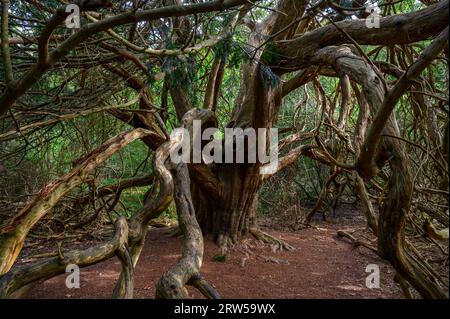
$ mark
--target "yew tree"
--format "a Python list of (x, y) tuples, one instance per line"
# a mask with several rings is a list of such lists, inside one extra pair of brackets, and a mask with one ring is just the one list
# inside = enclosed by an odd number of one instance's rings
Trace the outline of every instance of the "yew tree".
[[(448, 196), (448, 27), (448, 0), (394, 1), (353, 0), (337, 2), (333, 0), (131, 0), (127, 1), (93, 0), (72, 1), (80, 8), (80, 28), (67, 28), (66, 22), (71, 16), (68, 1), (2, 0), (0, 84), (0, 174), (6, 174), (9, 168), (1, 164), (15, 156), (52, 145), (63, 132), (64, 123), (96, 114), (123, 123), (114, 127), (102, 126), (103, 138), (95, 140), (97, 147), (78, 158), (72, 158), (72, 167), (43, 187), (34, 195), (16, 205), (0, 223), (0, 297), (20, 297), (45, 280), (64, 272), (67, 263), (84, 267), (117, 256), (122, 263), (122, 271), (113, 293), (116, 298), (132, 298), (134, 270), (142, 250), (149, 225), (174, 202), (179, 226), (184, 242), (181, 259), (167, 271), (156, 285), (156, 296), (163, 298), (185, 298), (185, 285), (193, 285), (207, 297), (218, 298), (219, 294), (201, 274), (204, 236), (215, 240), (221, 254), (226, 254), (229, 247), (250, 235), (283, 249), (293, 249), (289, 244), (262, 231), (258, 225), (259, 195), (263, 184), (304, 157), (316, 162), (330, 170), (317, 204), (327, 195), (329, 185), (340, 176), (345, 176), (377, 241), (375, 251), (395, 268), (399, 282), (412, 287), (424, 298), (448, 298), (448, 288), (429, 264), (417, 256), (417, 251), (405, 236), (409, 215), (421, 211), (448, 228), (448, 200), (446, 213), (427, 204), (435, 197)], [(82, 251), (75, 251), (17, 266), (17, 259), (31, 230), (51, 213), (58, 203), (83, 185), (90, 185), (96, 189), (94, 200), (112, 207), (118, 203), (123, 189), (151, 185), (142, 206), (129, 216), (115, 218), (115, 234), (105, 242)], [(261, 174), (262, 163), (171, 163), (169, 150), (181, 142), (169, 138), (174, 128), (181, 127), (192, 131), (193, 120), (201, 120), (202, 128), (279, 128), (279, 158), (277, 172)], [(126, 179), (106, 188), (94, 184), (96, 170), (135, 140), (141, 140), (153, 162), (146, 175)], [(88, 194), (76, 191), (77, 202), (68, 213), (83, 209), (92, 199)], [(295, 104), (292, 121), (287, 125), (279, 119), (294, 98)], [(309, 224), (317, 209), (313, 209), (304, 221)], [(379, 15), (366, 8), (375, 5), (381, 9)], [(95, 219), (96, 215), (76, 226), (81, 227)], [(417, 176), (416, 165), (420, 168), (423, 179)], [(415, 195), (424, 197), (422, 201), (414, 201)], [(374, 192), (379, 204), (374, 207)], [(117, 133), (117, 127), (129, 129)]]

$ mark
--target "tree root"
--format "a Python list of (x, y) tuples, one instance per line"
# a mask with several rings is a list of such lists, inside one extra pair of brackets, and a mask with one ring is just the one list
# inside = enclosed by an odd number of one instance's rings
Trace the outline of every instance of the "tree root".
[(348, 238), (352, 243), (355, 249), (356, 248), (360, 246), (367, 248), (373, 252), (377, 254), (378, 252), (377, 248), (363, 241), (357, 239), (352, 235), (351, 234), (344, 231), (338, 231), (337, 234), (340, 238)]
[(165, 233), (165, 237), (166, 236), (170, 238), (174, 238), (182, 236), (183, 234), (181, 230), (178, 226), (171, 228)]
[(217, 255), (215, 256), (226, 256), (230, 247), (233, 245), (233, 241), (229, 235), (220, 234), (217, 239), (216, 242), (219, 247), (219, 251)]
[(291, 251), (295, 250), (295, 248), (284, 241), (280, 239), (274, 237), (256, 228), (251, 228), (249, 231), (256, 239), (268, 244), (272, 245), (275, 249), (276, 250), (280, 250)]
[(256, 258), (257, 259), (262, 260), (266, 262), (269, 262), (281, 265), (289, 265), (289, 261), (270, 256), (268, 256), (256, 253), (252, 251), (247, 247), (243, 247), (242, 249), (238, 249), (246, 256), (241, 262), (241, 268), (245, 267), (245, 264), (247, 260), (248, 260), (250, 255)]
[(396, 273), (394, 277), (394, 281), (398, 283), (406, 299), (413, 299), (413, 296), (411, 292), (410, 286), (406, 280), (397, 272)]
[(157, 219), (159, 220), (154, 220), (150, 221), (149, 225), (148, 226), (155, 228), (168, 228), (172, 226), (174, 226), (173, 223), (167, 220), (168, 221), (161, 219)]

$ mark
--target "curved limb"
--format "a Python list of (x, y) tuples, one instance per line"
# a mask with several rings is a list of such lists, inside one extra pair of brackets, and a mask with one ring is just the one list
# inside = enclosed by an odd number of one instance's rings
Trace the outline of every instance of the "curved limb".
[(30, 229), (64, 196), (72, 189), (86, 181), (90, 172), (118, 151), (130, 143), (149, 134), (149, 131), (142, 129), (136, 129), (118, 135), (112, 138), (102, 145), (78, 161), (77, 166), (70, 172), (58, 180), (51, 183), (44, 187), (34, 199), (30, 202), (4, 227), (0, 229), (0, 275), (5, 274), (11, 268), (22, 248), (26, 237)]
[(133, 262), (127, 247), (125, 245), (121, 247), (116, 251), (117, 258), (118, 257), (122, 264), (122, 272), (124, 275), (123, 285), (116, 285), (113, 294), (113, 298), (118, 299), (133, 299), (134, 281), (134, 267)]
[(330, 185), (336, 177), (340, 175), (343, 171), (339, 169), (338, 169), (332, 173), (325, 182), (319, 195), (319, 197), (314, 207), (308, 214), (305, 221), (306, 224), (310, 224), (312, 219), (315, 214), (320, 208), (327, 195), (328, 191)]
[(198, 274), (202, 264), (203, 254), (203, 238), (202, 233), (195, 216), (195, 211), (192, 202), (190, 188), (190, 181), (187, 166), (183, 163), (179, 163), (172, 169), (175, 185), (175, 200), (180, 228), (184, 236), (183, 250), (181, 259), (166, 272), (164, 274), (156, 285), (156, 298), (173, 299), (187, 298), (185, 286), (193, 276)]
[[(188, 168), (185, 163), (179, 163), (171, 168), (175, 184), (175, 192), (174, 197), (178, 215), (179, 229), (184, 236), (184, 241), (182, 258), (163, 275), (156, 286), (156, 294), (157, 298), (165, 298), (169, 299), (182, 298), (186, 298), (186, 293), (185, 284), (191, 284), (204, 294), (207, 298), (220, 298), (220, 296), (208, 282), (202, 278), (199, 272), (202, 264), (203, 254), (203, 235), (195, 215), (190, 188), (190, 180)], [(214, 113), (207, 110), (202, 110), (192, 109), (183, 116), (182, 122), (182, 126), (190, 131), (191, 135), (195, 134), (192, 125), (194, 120), (202, 120), (202, 126), (217, 126), (217, 121)], [(214, 185), (213, 189), (210, 187), (205, 190), (213, 194), (221, 194), (217, 189), (218, 183), (207, 183), (207, 185)], [(182, 141), (176, 141), (177, 144)]]
[[(135, 214), (133, 216), (129, 222), (130, 228), (129, 244), (130, 250), (130, 257), (132, 262), (132, 266), (135, 267), (137, 263), (144, 245), (147, 232), (148, 226), (152, 220), (160, 215), (169, 205), (173, 199), (173, 179), (171, 174), (165, 165), (165, 162), (168, 157), (171, 148), (179, 142), (177, 141), (170, 141), (160, 146), (156, 151), (154, 173), (159, 182), (159, 194), (154, 200), (150, 200)], [(123, 268), (115, 287), (114, 291), (125, 291), (128, 284), (128, 268)]]
[[(148, 223), (166, 209), (172, 200), (173, 184), (171, 174), (164, 166), (164, 162), (168, 156), (169, 150), (173, 143), (167, 143), (157, 150), (155, 175), (160, 181), (160, 192), (155, 201), (147, 204), (137, 213), (133, 217), (130, 222), (130, 232), (128, 232), (128, 225), (125, 220), (120, 219), (120, 223), (125, 223), (126, 231), (125, 239), (129, 242), (131, 247), (129, 251), (120, 245), (117, 249), (109, 244), (101, 245), (82, 252), (70, 252), (64, 257), (83, 261), (82, 267), (87, 266), (112, 257), (116, 254), (122, 260), (123, 268), (119, 280), (115, 288), (113, 296), (119, 298), (131, 298), (133, 293), (133, 272), (144, 243)], [(25, 269), (21, 266), (14, 268), (0, 279), (0, 297), (11, 297), (22, 296), (41, 282), (65, 271), (65, 266), (55, 266), (59, 259), (55, 258), (28, 265)], [(139, 129), (121, 135), (110, 140), (111, 143), (106, 143), (95, 151), (91, 152), (77, 168), (69, 174), (77, 176), (74, 171), (92, 162), (99, 164), (105, 155), (96, 151), (100, 149), (107, 153), (111, 148), (118, 149), (114, 144), (118, 142), (126, 144), (131, 142), (130, 137), (139, 138), (140, 134), (146, 134), (145, 130)], [(13, 280), (16, 273), (20, 273), (21, 281)], [(121, 142), (120, 137), (125, 134), (125, 140)], [(130, 134), (137, 131), (138, 134)], [(90, 164), (92, 168), (96, 166)], [(65, 177), (60, 180), (65, 181)]]
[(354, 54), (346, 47), (330, 47), (320, 50), (313, 59), (317, 62), (333, 65), (335, 68), (343, 70), (352, 80), (361, 84), (366, 99), (369, 103), (372, 114), (377, 114), (373, 123), (377, 124), (369, 129), (364, 145), (368, 145), (371, 139), (379, 146), (374, 151), (371, 147), (359, 156), (357, 167), (359, 175), (363, 178), (370, 179), (388, 160), (391, 167), (391, 172), (386, 199), (381, 208), (378, 226), (378, 254), (383, 258), (389, 261), (400, 274), (404, 278), (425, 298), (448, 298), (447, 294), (431, 275), (426, 272), (423, 263), (411, 258), (410, 253), (406, 247), (404, 230), (405, 224), (405, 214), (409, 211), (413, 186), (408, 157), (403, 145), (394, 139), (382, 138), (380, 132), (398, 137), (400, 134), (395, 116), (392, 112), (396, 102), (407, 88), (409, 83), (427, 66), (440, 51), (448, 38), (448, 27), (424, 52), (416, 62), (410, 66), (407, 73), (387, 95), (377, 75), (369, 64)]
[[(172, 149), (180, 145), (181, 141), (176, 139), (172, 139), (158, 147), (156, 152), (155, 163), (155, 175), (160, 182), (160, 190), (156, 200), (150, 201), (131, 218), (130, 223), (130, 237), (129, 241), (131, 249), (131, 256), (134, 267), (139, 258), (145, 239), (149, 223), (163, 212), (173, 200), (174, 183), (172, 175), (166, 166), (166, 162)], [(193, 120), (202, 120), (202, 125), (207, 125), (208, 127), (217, 125), (217, 121), (214, 113), (206, 110), (192, 109), (187, 112), (183, 117), (181, 125), (192, 133), (192, 126)], [(194, 172), (202, 171), (201, 177), (208, 176), (209, 183), (203, 183), (211, 196), (218, 198), (220, 192), (217, 181), (212, 181), (212, 175), (206, 171), (207, 167), (202, 164), (193, 166)], [(124, 268), (116, 284), (115, 290), (119, 291), (123, 290), (126, 283), (126, 273)], [(190, 189), (189, 181), (186, 187)], [(180, 295), (185, 292), (182, 288)], [(188, 199), (191, 196), (189, 191)], [(180, 168), (176, 168), (174, 172)], [(184, 234), (183, 228), (181, 231)]]
[(128, 226), (125, 218), (121, 217), (117, 219), (115, 226), (116, 232), (112, 239), (105, 243), (100, 244), (82, 251), (73, 251), (65, 254), (64, 258), (56, 257), (38, 261), (33, 263), (14, 267), (7, 273), (0, 278), (0, 298), (6, 298), (17, 297), (17, 292), (22, 295), (38, 284), (48, 279), (65, 272), (67, 265), (74, 264), (81, 268), (92, 265), (113, 257), (117, 252), (123, 250), (128, 238)]
[(206, 298), (211, 299), (221, 299), (221, 296), (215, 288), (210, 284), (206, 281), (200, 273), (196, 274), (194, 274), (188, 282), (187, 284), (191, 285), (198, 289)]

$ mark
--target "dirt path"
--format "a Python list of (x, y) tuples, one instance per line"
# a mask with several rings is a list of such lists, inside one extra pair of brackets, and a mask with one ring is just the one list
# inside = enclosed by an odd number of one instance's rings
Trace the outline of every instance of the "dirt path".
[[(283, 239), (297, 249), (291, 252), (274, 252), (267, 246), (253, 240), (245, 241), (250, 251), (265, 257), (250, 256), (244, 263), (245, 254), (237, 247), (225, 262), (213, 261), (213, 257), (217, 252), (217, 247), (210, 241), (205, 241), (205, 255), (202, 273), (218, 290), (224, 298), (399, 298), (401, 294), (393, 281), (393, 270), (372, 253), (362, 248), (352, 249), (351, 245), (336, 237), (336, 228), (332, 226), (322, 226), (317, 229), (310, 229), (295, 233), (289, 233), (277, 231), (268, 231), (273, 235)], [(67, 289), (65, 285), (66, 274), (48, 280), (32, 292), (31, 298), (109, 298), (120, 271), (120, 263), (116, 258), (81, 270), (81, 289)], [(163, 235), (166, 231), (160, 229), (149, 231), (145, 247), (137, 266), (135, 281), (135, 298), (153, 298), (155, 284), (163, 272), (180, 257), (181, 242), (180, 238), (170, 238)], [(381, 280), (380, 289), (368, 289), (365, 285), (367, 264), (378, 264), (381, 271)], [(196, 290), (189, 288), (191, 297), (201, 297)], [(268, 257), (275, 258), (279, 263), (263, 259)]]

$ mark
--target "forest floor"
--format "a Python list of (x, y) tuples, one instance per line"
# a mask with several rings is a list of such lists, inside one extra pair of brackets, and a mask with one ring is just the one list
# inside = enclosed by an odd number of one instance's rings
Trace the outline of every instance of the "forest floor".
[[(205, 238), (205, 252), (202, 273), (207, 280), (215, 286), (224, 298), (402, 298), (402, 294), (393, 280), (394, 270), (366, 247), (354, 248), (352, 244), (336, 235), (337, 230), (356, 231), (363, 234), (364, 224), (350, 226), (345, 222), (315, 222), (315, 227), (294, 231), (282, 231), (275, 227), (264, 230), (272, 235), (282, 239), (294, 247), (295, 251), (276, 251), (271, 247), (253, 239), (248, 239), (233, 247), (225, 261), (214, 261), (214, 256), (218, 253), (217, 246), (211, 241)], [(166, 269), (175, 263), (181, 255), (182, 242), (180, 238), (167, 236), (168, 228), (150, 229), (145, 246), (135, 271), (134, 298), (153, 298), (156, 283)], [(110, 298), (121, 267), (120, 262), (115, 258), (80, 270), (80, 289), (68, 289), (65, 284), (66, 274), (55, 277), (45, 282), (31, 292), (30, 298)], [(377, 264), (380, 270), (380, 288), (366, 288), (367, 273), (365, 268), (370, 264)], [(188, 287), (190, 297), (198, 298), (202, 297), (195, 289)]]

